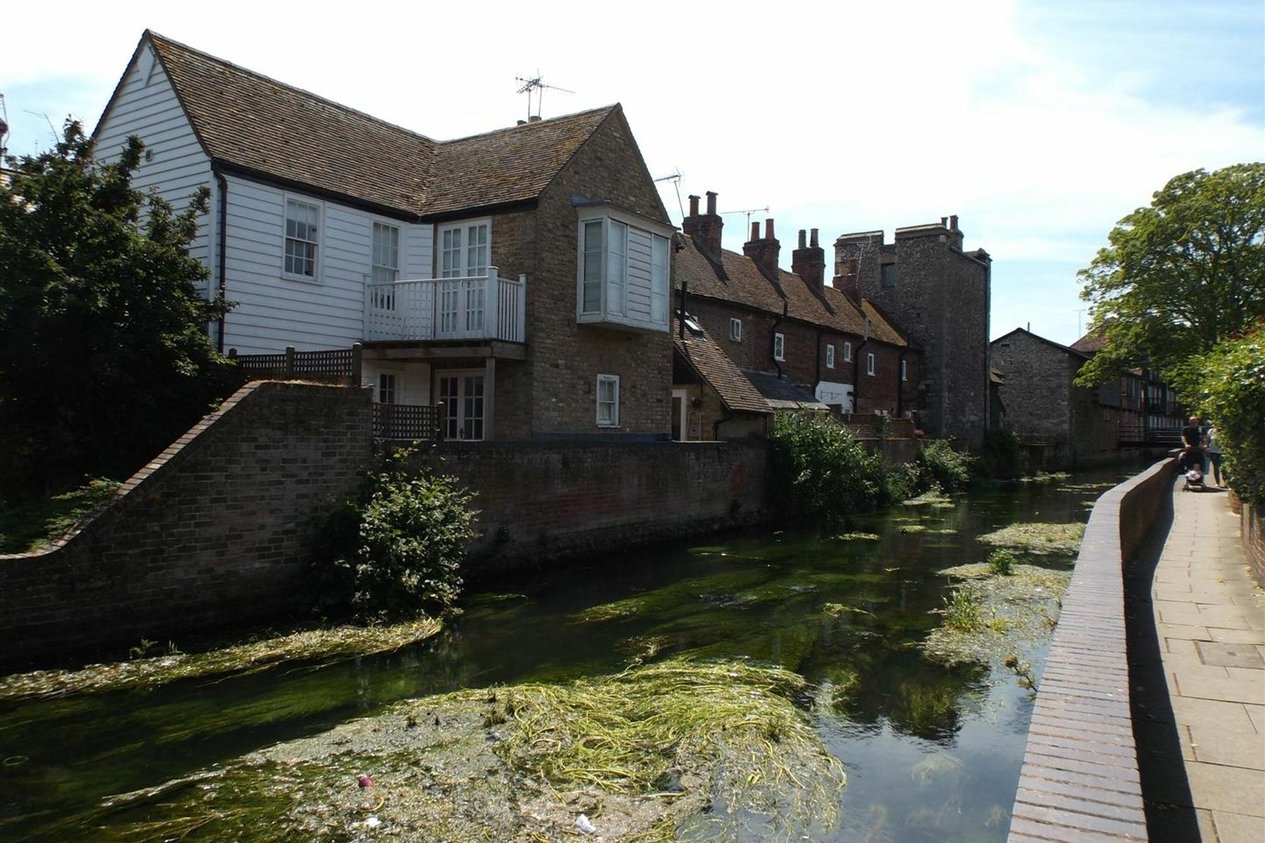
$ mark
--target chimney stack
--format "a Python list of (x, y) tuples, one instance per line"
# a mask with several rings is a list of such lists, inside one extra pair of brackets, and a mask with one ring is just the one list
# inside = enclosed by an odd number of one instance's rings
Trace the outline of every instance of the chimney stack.
[(811, 232), (810, 245), (805, 244), (805, 230), (799, 230), (799, 247), (792, 253), (792, 271), (804, 279), (814, 291), (820, 291), (824, 283), (825, 257), (824, 249), (819, 246), (818, 229), (814, 228)]
[(949, 232), (948, 239), (949, 245), (958, 250), (961, 251), (963, 247), (963, 235), (959, 228), (957, 215), (949, 215)]
[(699, 214), (699, 196), (690, 195), (690, 214), (682, 221), (682, 229), (685, 234), (691, 237), (699, 251), (718, 267), (722, 265), (722, 243), (723, 221), (717, 211), (717, 193), (708, 190), (707, 195), (707, 214)]
[(775, 284), (780, 283), (778, 273), (778, 261), (780, 253), (780, 244), (774, 235), (774, 220), (770, 218), (765, 220), (765, 230), (763, 239), (759, 235), (759, 222), (752, 223), (751, 240), (744, 244), (743, 251), (746, 256), (750, 258), (765, 277)]

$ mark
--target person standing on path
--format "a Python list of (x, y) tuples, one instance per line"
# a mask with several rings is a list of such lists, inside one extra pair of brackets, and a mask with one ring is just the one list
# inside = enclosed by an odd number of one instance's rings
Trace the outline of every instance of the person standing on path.
[(1205, 435), (1205, 452), (1209, 463), (1210, 463), (1216, 486), (1222, 489), (1226, 488), (1222, 478), (1222, 452), (1217, 440), (1216, 426), (1210, 426)]

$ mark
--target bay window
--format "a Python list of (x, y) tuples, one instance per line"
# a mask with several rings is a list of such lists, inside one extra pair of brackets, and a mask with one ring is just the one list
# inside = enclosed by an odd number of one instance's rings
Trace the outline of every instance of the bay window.
[(586, 210), (579, 221), (578, 244), (577, 322), (635, 329), (668, 331), (669, 263), (670, 228), (604, 208)]

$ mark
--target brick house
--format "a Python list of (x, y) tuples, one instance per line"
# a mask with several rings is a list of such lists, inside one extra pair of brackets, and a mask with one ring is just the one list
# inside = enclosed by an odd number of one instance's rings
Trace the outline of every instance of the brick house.
[(443, 403), (443, 431), (451, 439), (667, 438), (670, 420), (673, 341), (668, 328), (672, 226), (619, 104), (452, 141), (435, 141), (146, 31), (94, 131), (98, 155), (108, 160), (134, 134), (147, 146), (133, 186), (154, 191), (180, 208), (198, 188), (209, 188), (212, 203), (192, 250), (210, 269), (207, 296), (222, 295), (237, 305), (212, 332), (221, 350), (257, 354), (363, 346), (363, 382), (381, 403), (422, 406)]
[(899, 325), (911, 344), (922, 351), (922, 370), (916, 382), (921, 425), (932, 438), (955, 438), (968, 445), (979, 445), (989, 425), (990, 409), (989, 317), (991, 260), (985, 250), (963, 251), (963, 238), (956, 215), (934, 224), (896, 229), (894, 243), (886, 244), (882, 230), (841, 235), (835, 242), (835, 284), (872, 303)]
[(799, 232), (799, 247), (792, 252), (792, 272), (779, 268), (780, 248), (772, 220), (766, 221), (763, 231), (755, 223), (741, 255), (721, 247), (723, 221), (716, 207), (716, 193), (708, 192), (706, 211), (700, 214), (698, 196), (690, 196), (690, 214), (683, 219), (684, 243), (674, 259), (674, 287), (688, 312), (762, 394), (770, 408), (829, 407), (841, 412), (904, 414), (917, 409), (914, 403), (920, 355), (875, 304), (825, 281), (825, 251), (818, 243), (817, 232)]

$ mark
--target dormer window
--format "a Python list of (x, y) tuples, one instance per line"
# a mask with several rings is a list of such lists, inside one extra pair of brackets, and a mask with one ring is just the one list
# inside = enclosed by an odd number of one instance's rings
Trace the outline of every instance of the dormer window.
[(669, 243), (671, 228), (620, 212), (606, 205), (582, 209), (578, 234), (577, 322), (587, 324), (603, 324), (611, 327), (668, 331)]

